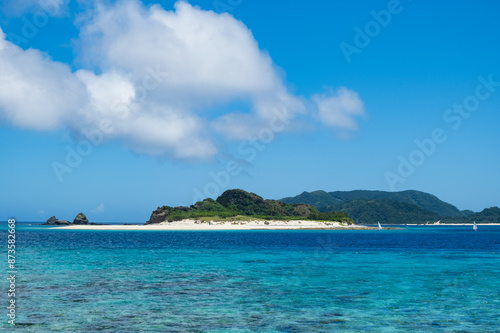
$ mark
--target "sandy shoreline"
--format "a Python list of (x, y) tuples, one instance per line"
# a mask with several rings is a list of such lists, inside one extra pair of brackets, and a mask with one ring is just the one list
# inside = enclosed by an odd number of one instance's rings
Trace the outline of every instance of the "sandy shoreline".
[(260, 220), (244, 221), (236, 221), (202, 222), (194, 220), (181, 220), (183, 221), (165, 222), (156, 224), (142, 225), (81, 225), (55, 226), (51, 229), (76, 230), (156, 230), (158, 231), (165, 230), (257, 230), (307, 230), (316, 229), (321, 230), (325, 229), (338, 230), (368, 230), (377, 228), (357, 225), (344, 225), (337, 222), (326, 222), (302, 220), (282, 221), (264, 221)]
[[(283, 221), (275, 220), (265, 221), (261, 220), (243, 221), (234, 221), (204, 222), (193, 220), (183, 220), (172, 222), (164, 222), (156, 224), (142, 225), (144, 224), (126, 224), (120, 225), (116, 224), (88, 225), (72, 225), (50, 226), (51, 229), (72, 230), (135, 230), (140, 231), (155, 230), (159, 231), (166, 230), (193, 230), (191, 231), (204, 230), (315, 230), (372, 230), (378, 228), (360, 225), (345, 225), (338, 222), (330, 222), (303, 220), (295, 220)], [(405, 224), (408, 226), (473, 226), (469, 223), (453, 224), (447, 224), (441, 223), (439, 224)], [(396, 226), (390, 225), (382, 225), (383, 229), (399, 229), (401, 225)], [(499, 223), (487, 223), (485, 224), (476, 224), (479, 226), (499, 226)]]

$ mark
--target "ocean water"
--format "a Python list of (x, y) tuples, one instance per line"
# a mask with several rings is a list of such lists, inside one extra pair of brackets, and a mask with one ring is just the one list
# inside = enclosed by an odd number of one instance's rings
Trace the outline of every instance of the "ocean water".
[[(482, 225), (476, 233), (463, 226), (403, 227), (399, 230), (340, 231), (64, 231), (35, 226), (17, 225), (16, 327), (7, 324), (7, 259), (4, 265), (1, 331), (32, 332), (345, 332), (500, 332), (500, 227)], [(5, 223), (0, 237), (6, 245), (1, 247), (6, 259), (7, 237)]]

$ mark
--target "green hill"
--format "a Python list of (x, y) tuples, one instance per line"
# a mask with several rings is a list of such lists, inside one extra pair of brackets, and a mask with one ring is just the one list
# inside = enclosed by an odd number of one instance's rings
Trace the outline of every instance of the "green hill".
[(470, 216), (474, 214), (476, 214), (476, 213), (470, 210), (462, 210), (463, 217), (464, 216)]
[(317, 208), (319, 211), (324, 212), (335, 209), (332, 207), (336, 207), (344, 201), (340, 199), (335, 197), (324, 191), (318, 190), (320, 191), (308, 192), (304, 192), (294, 197), (288, 197), (279, 200), (285, 203), (292, 204), (297, 204), (304, 203), (309, 204)]
[(374, 191), (370, 191), (330, 192), (329, 194), (343, 201), (358, 199), (373, 200), (373, 199), (386, 200), (390, 200), (412, 204), (435, 213), (442, 216), (462, 216), (463, 214), (459, 209), (454, 206), (439, 199), (435, 196), (424, 192), (413, 190), (405, 190), (407, 191), (394, 192)]
[(152, 214), (147, 224), (158, 223), (166, 221), (176, 221), (184, 219), (212, 219), (216, 220), (237, 218), (274, 219), (301, 219), (318, 220), (337, 221), (341, 222), (352, 223), (352, 221), (345, 213), (332, 211), (330, 212), (320, 212), (314, 206), (307, 204), (288, 204), (275, 200), (265, 200), (261, 197), (253, 193), (238, 189), (226, 191), (215, 200), (208, 198), (198, 202), (189, 207), (185, 206), (172, 207), (168, 206), (158, 207)]
[(342, 211), (346, 213), (352, 218), (360, 223), (377, 223), (375, 222), (400, 224), (413, 223), (423, 223), (436, 221), (445, 217), (462, 217), (474, 213), (467, 211), (462, 212), (454, 206), (439, 199), (433, 195), (424, 192), (412, 190), (394, 192), (359, 190), (353, 191), (342, 191), (328, 192), (322, 191), (304, 192), (297, 196), (281, 199), (280, 201), (291, 204), (296, 204), (303, 203), (312, 205), (320, 211), (327, 211), (331, 210)]
[(440, 222), (445, 223), (471, 223), (472, 221), (476, 221), (476, 223), (500, 223), (500, 208), (496, 207), (492, 207), (483, 210), (482, 212), (474, 213), (464, 217), (451, 217), (445, 218)]
[(438, 214), (409, 203), (382, 199), (380, 200), (353, 200), (343, 203), (339, 208), (349, 216), (354, 219), (356, 223), (363, 224), (374, 224), (377, 222), (384, 224), (416, 224), (439, 221), (440, 217)]
[(402, 202), (412, 204), (423, 209), (433, 212), (441, 216), (464, 216), (464, 213), (454, 206), (439, 199), (433, 195), (419, 191), (411, 190), (396, 192), (357, 190), (352, 191), (343, 191), (327, 192), (323, 191), (305, 192), (295, 197), (290, 197), (279, 200), (286, 203), (306, 203), (315, 206), (318, 210), (323, 211), (338, 209), (343, 204), (349, 201), (356, 200), (391, 200), (397, 202)]

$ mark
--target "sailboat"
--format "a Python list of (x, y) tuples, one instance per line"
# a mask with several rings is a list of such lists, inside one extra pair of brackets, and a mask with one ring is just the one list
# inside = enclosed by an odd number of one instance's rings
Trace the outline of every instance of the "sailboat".
[(473, 227), (473, 231), (477, 231), (477, 226), (475, 221), (474, 220)]
[(378, 230), (382, 230), (382, 228), (380, 224), (380, 222), (378, 222)]

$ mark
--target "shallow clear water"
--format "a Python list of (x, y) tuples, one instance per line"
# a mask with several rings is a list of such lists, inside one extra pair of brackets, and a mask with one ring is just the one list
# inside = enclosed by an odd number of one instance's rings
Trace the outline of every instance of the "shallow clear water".
[[(17, 269), (16, 292), (17, 316), (15, 331), (24, 332), (354, 332), (498, 332), (500, 300), (500, 227), (482, 227), (475, 233), (468, 227), (411, 227), (398, 230), (370, 231), (184, 231), (52, 231), (46, 228), (20, 225), (17, 231)], [(0, 330), (11, 330), (4, 308)], [(1, 236), (5, 244), (2, 248), (6, 252), (7, 239), (4, 224)], [(2, 278), (2, 290), (8, 289), (6, 279)], [(3, 304), (8, 302), (6, 295)]]

